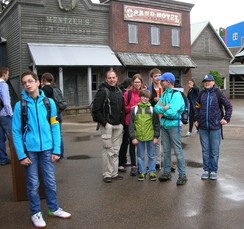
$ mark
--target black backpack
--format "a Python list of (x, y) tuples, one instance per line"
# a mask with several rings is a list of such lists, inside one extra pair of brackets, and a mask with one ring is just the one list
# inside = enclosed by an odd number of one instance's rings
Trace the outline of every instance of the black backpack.
[[(101, 90), (105, 90), (106, 94), (106, 98), (105, 98), (103, 106), (103, 110), (105, 110), (106, 103), (108, 106), (109, 114), (111, 114), (111, 109), (109, 96), (109, 92), (108, 88), (105, 87), (105, 88)], [(94, 98), (89, 107), (90, 109), (91, 114), (94, 122), (98, 122), (94, 113), (94, 102), (95, 98)]]
[(4, 105), (2, 101), (2, 99), (0, 99), (0, 111), (3, 109)]
[[(183, 92), (182, 91), (174, 90), (174, 88), (171, 96), (171, 100), (175, 92), (180, 92), (184, 100), (185, 106), (185, 108), (182, 114), (181, 115), (181, 120), (183, 124), (188, 124), (189, 118), (188, 106), (188, 102), (187, 98)], [(173, 119), (164, 117), (162, 118), (170, 120), (176, 120), (172, 118)]]
[(68, 106), (68, 104), (63, 95), (62, 91), (57, 87), (53, 87), (53, 98), (55, 102), (57, 108), (57, 112), (60, 113), (65, 110)]

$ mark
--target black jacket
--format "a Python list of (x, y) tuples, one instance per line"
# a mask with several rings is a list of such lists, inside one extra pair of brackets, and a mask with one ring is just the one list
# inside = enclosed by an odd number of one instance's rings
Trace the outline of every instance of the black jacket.
[[(102, 83), (99, 87), (99, 89), (96, 94), (95, 97), (93, 104), (93, 109), (94, 115), (96, 118), (96, 120), (104, 126), (105, 126), (107, 122), (112, 125), (124, 124), (125, 116), (125, 112), (123, 94), (121, 90), (117, 87), (111, 86), (110, 85), (106, 83)], [(106, 99), (106, 95), (105, 86), (109, 91), (108, 95), (109, 101), (109, 102), (104, 103)]]

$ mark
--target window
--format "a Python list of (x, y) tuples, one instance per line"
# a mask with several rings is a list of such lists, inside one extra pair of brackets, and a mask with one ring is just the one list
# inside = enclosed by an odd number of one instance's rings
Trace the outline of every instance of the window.
[(223, 77), (222, 76), (223, 84), (220, 88), (221, 89), (225, 90), (226, 88), (226, 79), (227, 78)]
[(204, 38), (204, 51), (206, 52), (210, 52), (210, 38), (208, 37), (209, 38)]
[(238, 33), (233, 33), (232, 38), (233, 36), (233, 40), (238, 40)]
[(128, 35), (129, 43), (138, 44), (138, 36), (137, 32), (138, 28), (137, 30), (137, 25), (135, 25), (129, 24), (128, 27)]
[(95, 91), (97, 90), (97, 86), (98, 82), (97, 84), (97, 78), (96, 74), (92, 74), (92, 90)]
[(180, 33), (179, 29), (173, 28), (172, 31), (172, 46), (175, 47), (180, 47), (180, 38), (179, 33)]
[(159, 27), (153, 26), (151, 28), (151, 45), (160, 45), (160, 31)]

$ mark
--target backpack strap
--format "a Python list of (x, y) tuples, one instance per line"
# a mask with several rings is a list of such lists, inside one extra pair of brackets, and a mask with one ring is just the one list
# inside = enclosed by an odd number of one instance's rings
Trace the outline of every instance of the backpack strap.
[(50, 125), (51, 125), (51, 120), (50, 122), (51, 114), (51, 107), (49, 99), (45, 96), (43, 100), (45, 107), (47, 111), (47, 119)]
[(22, 134), (23, 136), (26, 128), (27, 118), (27, 104), (26, 100), (22, 99), (21, 100), (21, 126)]
[(128, 97), (127, 106), (130, 102), (132, 97), (132, 91), (130, 90), (128, 90)]

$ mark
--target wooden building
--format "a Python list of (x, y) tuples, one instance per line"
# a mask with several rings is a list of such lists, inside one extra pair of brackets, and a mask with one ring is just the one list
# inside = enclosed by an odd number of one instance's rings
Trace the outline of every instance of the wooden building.
[(89, 0), (44, 0), (40, 1), (26, 0), (12, 0), (0, 15), (0, 37), (6, 38), (6, 63), (10, 70), (10, 83), (18, 96), (22, 88), (20, 82), (20, 74), (30, 68), (40, 76), (45, 72), (50, 72), (55, 76), (56, 82), (63, 91), (68, 101), (70, 109), (77, 110), (87, 107), (103, 78), (106, 71), (112, 68), (117, 71), (120, 81), (139, 72), (143, 77), (146, 84), (150, 84), (148, 74), (149, 70), (156, 67), (163, 71), (172, 71), (176, 76), (178, 83), (185, 87), (188, 80), (191, 76), (190, 69), (197, 67), (191, 59), (190, 24), (190, 14), (193, 4), (175, 1), (161, 0), (154, 1), (148, 0), (113, 0), (101, 1), (101, 4), (94, 4)]
[(232, 54), (221, 38), (215, 30), (209, 21), (205, 21), (197, 23), (191, 25), (191, 41), (192, 49), (191, 47), (192, 57), (193, 61), (197, 64), (197, 68), (192, 70), (192, 77), (195, 81), (198, 86), (202, 87), (202, 78), (211, 71), (217, 71), (222, 76), (224, 81), (224, 85), (222, 89), (227, 97), (230, 97), (229, 82), (230, 82), (229, 77), (229, 66), (230, 62), (233, 57)]

